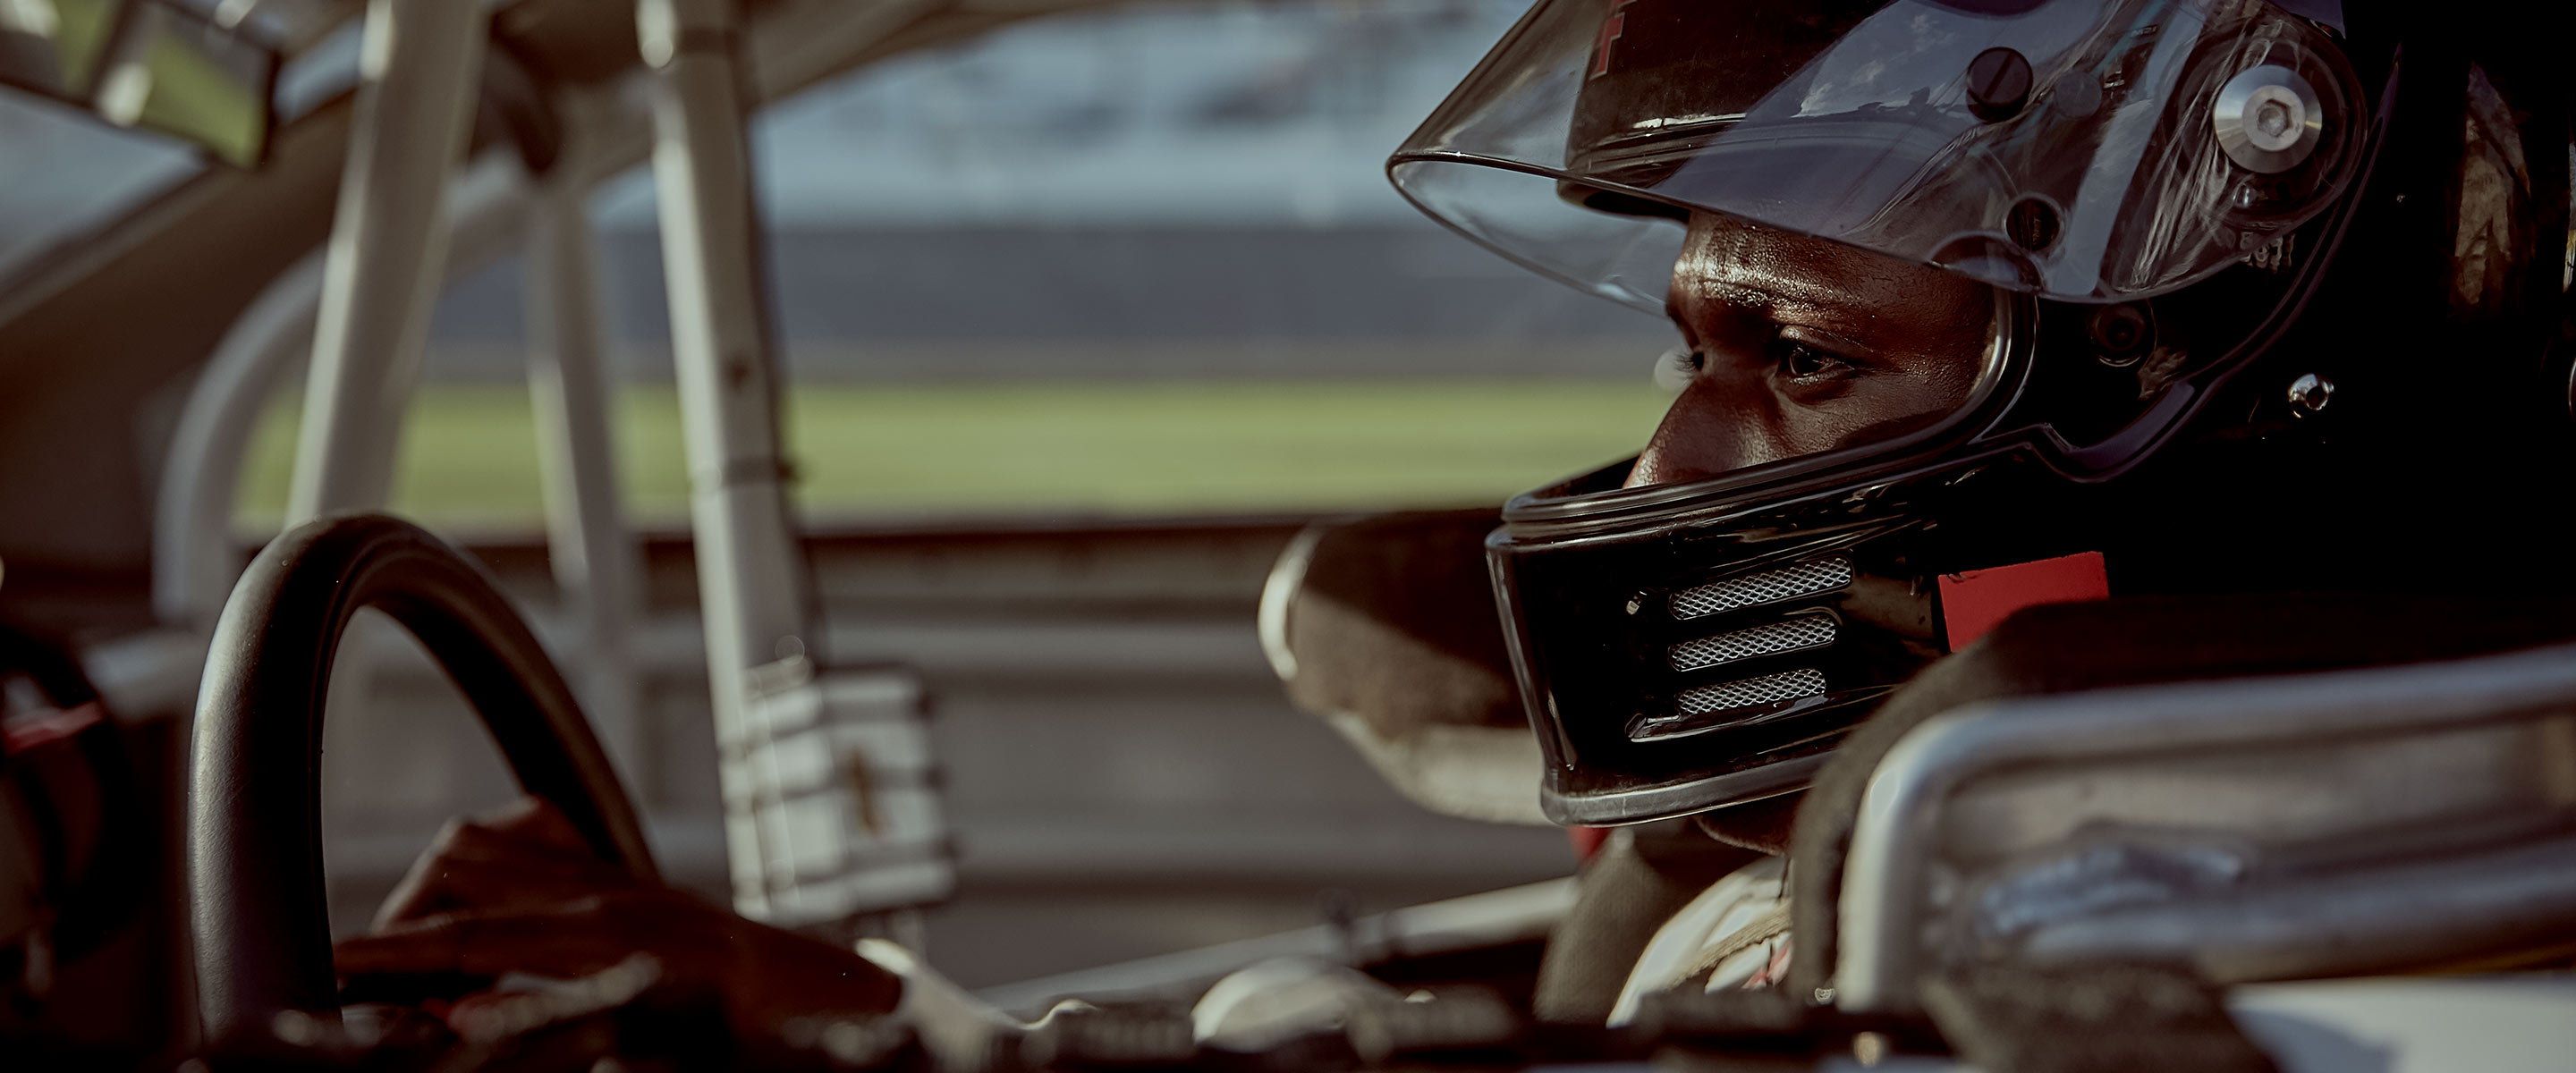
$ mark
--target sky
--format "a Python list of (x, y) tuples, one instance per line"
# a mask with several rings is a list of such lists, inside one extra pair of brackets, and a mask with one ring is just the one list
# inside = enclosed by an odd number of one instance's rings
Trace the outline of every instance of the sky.
[[(1386, 184), (1383, 161), (1521, 13), (1513, 0), (1399, 0), (1365, 5), (1305, 0), (1292, 3), (1157, 4), (1024, 22), (955, 46), (929, 49), (872, 66), (769, 109), (755, 129), (755, 150), (767, 213), (781, 227), (894, 226), (1024, 223), (1329, 227), (1413, 222), (1420, 218)], [(603, 195), (609, 226), (649, 227), (650, 186), (638, 171)]]

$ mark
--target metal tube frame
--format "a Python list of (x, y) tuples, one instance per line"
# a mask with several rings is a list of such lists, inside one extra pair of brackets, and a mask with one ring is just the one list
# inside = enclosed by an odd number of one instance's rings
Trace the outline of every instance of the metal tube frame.
[[(778, 435), (774, 364), (763, 313), (742, 111), (821, 74), (835, 54), (884, 37), (939, 9), (942, 0), (900, 0), (855, 11), (827, 1), (795, 5), (747, 31), (724, 0), (643, 0), (638, 9), (652, 108), (650, 128), (617, 91), (571, 91), (589, 144), (574, 147), (539, 192), (514, 182), (500, 199), (447, 189), (468, 131), (487, 16), (478, 4), (371, 0), (357, 125), (321, 279), (238, 328), (222, 375), (208, 374), (189, 404), (201, 418), (173, 444), (156, 547), (159, 606), (173, 625), (193, 624), (220, 604), (234, 567), (230, 509), (243, 455), (261, 407), (295, 352), (296, 322), (309, 320), (315, 341), (288, 520), (383, 501), (390, 489), (395, 451), (439, 284), (488, 255), (466, 232), (504, 233), (534, 222), (529, 301), (540, 338), (530, 380), (537, 397), (552, 545), (560, 581), (593, 652), (589, 689), (621, 762), (638, 761), (631, 664), (616, 654), (640, 596), (633, 542), (616, 507), (608, 441), (609, 383), (598, 361), (597, 313), (576, 303), (590, 291), (586, 223), (571, 211), (596, 182), (650, 146), (661, 184), (674, 334), (685, 412), (719, 744), (731, 758), (759, 763), (761, 739), (743, 716), (765, 681), (804, 666), (819, 640), (804, 563), (788, 512)], [(762, 831), (728, 829), (742, 909), (758, 914), (767, 895)], [(747, 70), (736, 53), (747, 48), (778, 59)], [(451, 200), (445, 222), (424, 211)]]
[(777, 369), (762, 301), (761, 266), (734, 11), (728, 0), (641, 0), (636, 18), (650, 79), (655, 135), (653, 156), (671, 321), (672, 345), (691, 485), (691, 513), (736, 908), (757, 919), (772, 916), (763, 849), (774, 841), (759, 827), (758, 782), (742, 770), (747, 759), (764, 754), (768, 737), (748, 714), (757, 669), (776, 662), (810, 658), (815, 641), (804, 560), (792, 527), (779, 434)]
[(371, 0), (362, 39), (362, 80), (327, 260), (288, 513), (289, 525), (335, 510), (381, 506), (390, 488), (393, 460), (444, 266), (447, 235), (441, 216), (446, 188), (468, 142), (488, 24), (486, 5), (452, 0)]
[(1998, 771), (2123, 756), (2225, 751), (2338, 738), (2369, 738), (2563, 716), (2576, 706), (2576, 645), (2437, 663), (2252, 679), (2110, 689), (2081, 694), (1983, 702), (1935, 717), (1911, 731), (1882, 758), (1865, 789), (1845, 864), (1838, 920), (1833, 1003), (1848, 1012), (1902, 1011), (1911, 1007), (1930, 866), (1950, 795), (1973, 780)]
[(523, 266), (529, 342), (529, 380), (547, 525), (549, 561), (563, 606), (575, 622), (582, 658), (576, 662), (577, 688), (613, 759), (638, 787), (648, 759), (631, 633), (642, 608), (640, 551), (622, 510), (612, 428), (616, 382), (608, 365), (595, 268), (595, 244), (587, 209), (588, 184), (561, 171), (538, 180), (532, 190)]

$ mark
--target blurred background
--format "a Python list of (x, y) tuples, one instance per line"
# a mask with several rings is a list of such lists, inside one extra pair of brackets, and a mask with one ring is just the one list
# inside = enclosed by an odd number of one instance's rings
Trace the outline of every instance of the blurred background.
[[(1260, 652), (1253, 621), (1265, 574), (1305, 522), (1357, 510), (1476, 506), (1636, 450), (1667, 402), (1648, 376), (1671, 331), (1655, 320), (1539, 280), (1427, 222), (1386, 186), (1382, 159), (1520, 14), (1515, 0), (1146, 4), (1038, 18), (873, 62), (765, 108), (753, 134), (799, 501), (836, 654), (913, 663), (929, 684), (960, 871), (959, 896), (927, 916), (931, 962), (974, 987), (1313, 924), (1326, 912), (1370, 911), (1566, 874), (1574, 862), (1561, 831), (1444, 820), (1406, 803), (1324, 726), (1288, 706)], [(647, 534), (639, 749), (621, 758), (669, 874), (720, 895), (724, 863), (651, 176), (642, 165), (601, 187), (592, 204), (617, 374), (616, 434), (627, 508)], [(559, 642), (543, 537), (518, 262), (508, 257), (450, 286), (440, 301), (391, 504), (481, 554)], [(328, 731), (324, 814), (336, 926), (355, 928), (446, 816), (508, 799), (507, 779), (437, 674), (383, 630), (385, 657), (365, 696), (342, 699)], [(30, 101), (0, 96), (0, 295), (211, 166), (199, 152)], [(246, 549), (274, 533), (284, 509), (299, 401), (288, 385), (253, 439), (235, 516)], [(285, 120), (345, 90), (355, 75), (357, 26), (350, 22), (288, 63), (277, 96)], [(141, 386), (139, 444), (165, 443), (186, 379)]]
[[(1513, 0), (1398, 0), (1392, 4), (1289, 3), (1160, 4), (1048, 17), (879, 62), (766, 109), (754, 129), (778, 326), (793, 384), (791, 436), (811, 517), (1243, 512), (1485, 503), (1639, 446), (1662, 406), (1647, 377), (1667, 326), (1536, 278), (1421, 217), (1384, 181), (1383, 159), (1520, 14)], [(514, 258), (450, 289), (432, 330), (431, 381), (400, 472), (396, 508), (451, 524), (523, 523), (538, 513), (538, 485), (525, 437), (520, 279)], [(686, 508), (665, 338), (668, 332), (651, 171), (641, 166), (604, 185), (595, 203), (607, 303), (632, 382), (623, 431), (634, 508), (644, 517), (677, 520)], [(275, 421), (245, 496), (246, 520), (281, 509), (292, 442), (291, 408)]]

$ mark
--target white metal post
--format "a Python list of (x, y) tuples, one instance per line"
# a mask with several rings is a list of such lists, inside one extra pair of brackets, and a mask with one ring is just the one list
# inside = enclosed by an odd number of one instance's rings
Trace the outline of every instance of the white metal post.
[(762, 750), (766, 738), (746, 715), (753, 668), (809, 654), (804, 562), (790, 523), (778, 424), (778, 386), (762, 300), (758, 239), (742, 97), (734, 58), (737, 24), (730, 0), (639, 0), (638, 31), (645, 61), (653, 68), (654, 162), (676, 374), (692, 493), (692, 522), (716, 729), (728, 804), (727, 839), (738, 910), (761, 918), (772, 915), (764, 869), (762, 811), (747, 799), (757, 791), (739, 758)]
[(563, 607), (576, 622), (577, 682), (587, 711), (630, 788), (648, 789), (641, 694), (632, 661), (631, 627), (642, 608), (640, 561), (621, 507), (612, 425), (616, 381), (607, 368), (594, 266), (594, 242), (586, 209), (587, 185), (563, 168), (539, 181), (532, 193), (523, 265), (529, 340), (529, 375), (548, 531), (548, 555)]
[(484, 4), (462, 0), (371, 0), (362, 39), (362, 80), (330, 243), (288, 509), (289, 526), (334, 509), (381, 506), (389, 490), (392, 462), (443, 268), (447, 237), (442, 218), (443, 197), (469, 134), (488, 17)]

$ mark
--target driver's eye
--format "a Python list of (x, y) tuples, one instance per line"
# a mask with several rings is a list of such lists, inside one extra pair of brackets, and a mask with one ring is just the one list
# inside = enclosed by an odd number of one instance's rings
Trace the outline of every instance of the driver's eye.
[(1793, 339), (1776, 338), (1772, 346), (1772, 355), (1778, 369), (1794, 379), (1807, 380), (1838, 376), (1854, 370), (1854, 363), (1839, 355)]

